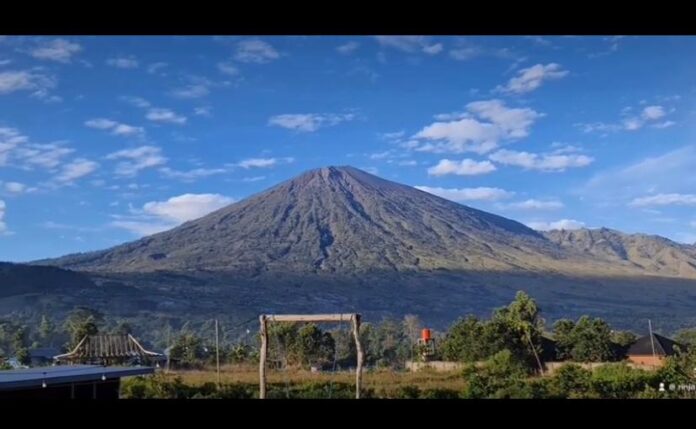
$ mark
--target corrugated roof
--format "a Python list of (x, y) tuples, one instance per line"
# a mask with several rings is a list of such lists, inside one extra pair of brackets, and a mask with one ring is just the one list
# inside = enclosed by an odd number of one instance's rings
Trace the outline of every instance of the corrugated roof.
[(86, 336), (71, 352), (56, 356), (55, 359), (61, 360), (100, 359), (115, 358), (128, 358), (148, 356), (149, 357), (161, 357), (161, 354), (149, 351), (145, 349), (130, 335), (95, 335), (91, 336)]
[(78, 382), (98, 381), (104, 378), (108, 380), (129, 376), (141, 375), (154, 373), (154, 368), (150, 367), (106, 367), (95, 365), (67, 365), (60, 366), (23, 369), (0, 371), (0, 390), (7, 390), (25, 388), (32, 388), (41, 387), (44, 382), (48, 385)]

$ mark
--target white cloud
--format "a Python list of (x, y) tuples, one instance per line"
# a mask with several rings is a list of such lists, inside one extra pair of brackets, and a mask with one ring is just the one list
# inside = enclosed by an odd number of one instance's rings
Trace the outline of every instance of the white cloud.
[(636, 198), (644, 196), (648, 192), (665, 194), (670, 193), (692, 194), (696, 188), (696, 175), (693, 168), (696, 164), (696, 145), (689, 145), (655, 157), (646, 158), (628, 165), (614, 167), (596, 174), (585, 184), (574, 192), (588, 198), (604, 200), (612, 204), (625, 204)]
[(0, 235), (1, 235), (7, 232), (7, 226), (4, 220), (6, 212), (6, 205), (4, 201), (0, 199)]
[(466, 105), (468, 112), (461, 114), (461, 119), (443, 122), (436, 122), (425, 127), (414, 136), (415, 139), (430, 141), (414, 148), (418, 151), (441, 153), (447, 152), (456, 153), (471, 151), (479, 153), (486, 153), (496, 148), (501, 141), (514, 140), (527, 137), (534, 121), (544, 115), (529, 108), (508, 108), (501, 100), (492, 100), (472, 102)]
[(275, 48), (268, 43), (257, 39), (252, 40), (245, 40), (238, 43), (235, 55), (235, 59), (240, 62), (261, 64), (270, 62), (279, 58), (280, 54), (275, 49)]
[(206, 96), (210, 93), (208, 86), (202, 83), (195, 84), (191, 84), (184, 87), (178, 88), (171, 91), (170, 93), (173, 97), (186, 99), (193, 98), (198, 98)]
[(149, 235), (172, 228), (184, 222), (201, 217), (236, 201), (232, 198), (217, 194), (183, 194), (164, 201), (152, 201), (147, 203), (139, 210), (132, 210), (134, 216), (126, 217), (116, 216), (122, 219), (111, 222), (111, 226), (125, 229), (138, 235)]
[(8, 127), (0, 127), (0, 167), (6, 164), (10, 155), (19, 145), (24, 144), (28, 141), (27, 136), (21, 134), (17, 129)]
[(208, 106), (202, 106), (198, 107), (194, 107), (194, 115), (199, 116), (209, 116), (211, 115), (211, 111), (212, 109)]
[(141, 97), (131, 96), (121, 96), (123, 97), (118, 97), (122, 100), (131, 104), (136, 107), (143, 108), (147, 108), (151, 106), (151, 103), (147, 100)]
[(562, 172), (569, 168), (576, 168), (588, 166), (595, 160), (587, 155), (573, 154), (540, 154), (525, 152), (520, 152), (502, 149), (492, 154), (488, 157), (494, 161), (506, 165), (518, 166), (528, 170), (538, 170), (546, 172)]
[(409, 53), (416, 53), (421, 52), (430, 55), (435, 55), (443, 50), (443, 45), (440, 43), (431, 43), (429, 38), (425, 36), (376, 36), (378, 43), (382, 46), (393, 48)]
[(186, 171), (180, 171), (174, 170), (168, 167), (164, 167), (159, 170), (164, 176), (177, 179), (188, 182), (193, 181), (197, 179), (225, 173), (228, 170), (220, 168), (213, 169), (207, 168), (198, 168)]
[(87, 121), (84, 123), (86, 127), (102, 130), (109, 130), (111, 134), (119, 136), (134, 137), (141, 137), (144, 135), (145, 131), (143, 127), (138, 127), (125, 124), (109, 119), (103, 118), (96, 118)]
[(496, 201), (509, 198), (515, 193), (498, 188), (487, 187), (467, 188), (448, 188), (421, 186), (415, 186), (416, 189), (436, 195), (449, 200), (457, 202), (470, 201)]
[(62, 162), (62, 158), (74, 152), (74, 149), (65, 147), (58, 144), (29, 144), (16, 150), (15, 156), (23, 163), (23, 168), (28, 169), (35, 167), (39, 167), (47, 169), (52, 169), (56, 167)]
[(663, 106), (659, 105), (651, 105), (643, 108), (639, 115), (628, 116), (633, 109), (632, 107), (627, 107), (622, 110), (623, 119), (617, 123), (593, 122), (595, 123), (577, 123), (575, 125), (587, 133), (594, 132), (616, 132), (624, 130), (627, 131), (635, 131), (640, 129), (647, 125), (657, 129), (666, 128), (675, 125), (675, 122), (670, 120), (662, 120), (668, 113), (667, 109)]
[(255, 176), (251, 177), (246, 177), (241, 180), (244, 182), (252, 182), (261, 181), (266, 179), (266, 176)]
[(663, 106), (656, 105), (652, 105), (644, 108), (641, 114), (642, 117), (647, 120), (654, 120), (659, 119), (665, 116), (666, 114), (665, 110)]
[(155, 74), (160, 70), (167, 67), (169, 63), (163, 62), (158, 62), (148, 65), (147, 69), (147, 73), (151, 74)]
[(561, 219), (561, 220), (549, 222), (530, 222), (526, 225), (531, 228), (539, 231), (562, 230), (574, 230), (583, 228), (585, 225), (584, 223), (576, 220), (570, 219)]
[(6, 182), (3, 184), (5, 191), (6, 191), (13, 194), (20, 194), (24, 192), (28, 189), (26, 185), (18, 182)]
[(544, 81), (555, 80), (559, 79), (567, 75), (568, 71), (562, 69), (560, 65), (555, 63), (550, 63), (545, 65), (541, 64), (537, 64), (533, 66), (519, 70), (517, 76), (510, 79), (505, 86), (499, 86), (495, 89), (501, 92), (517, 94), (524, 94), (535, 90), (541, 86)]
[(157, 122), (177, 124), (182, 125), (187, 122), (187, 118), (181, 115), (176, 114), (175, 112), (169, 109), (161, 108), (152, 108), (146, 113), (146, 118), (151, 121)]
[(545, 200), (529, 199), (524, 201), (507, 204), (505, 208), (517, 209), (526, 210), (552, 210), (564, 208), (564, 204), (560, 201), (554, 200)]
[(117, 220), (110, 223), (111, 226), (124, 229), (139, 236), (145, 236), (154, 234), (165, 231), (172, 228), (176, 225), (154, 221), (121, 220)]
[(310, 114), (283, 114), (274, 116), (269, 119), (268, 124), (273, 126), (277, 126), (297, 131), (306, 132), (314, 132), (321, 128), (337, 125), (342, 122), (353, 120), (356, 116), (353, 114), (322, 114), (312, 113)]
[(477, 175), (489, 173), (495, 171), (496, 167), (489, 161), (482, 161), (478, 162), (471, 159), (464, 159), (460, 161), (455, 161), (447, 159), (443, 159), (436, 165), (427, 169), (429, 175), (439, 176), (451, 174), (460, 175)]
[(72, 56), (80, 52), (82, 48), (79, 44), (63, 39), (54, 39), (31, 50), (30, 53), (33, 57), (39, 59), (55, 61), (63, 63), (67, 63), (70, 62)]
[(478, 47), (474, 46), (466, 46), (464, 47), (460, 47), (452, 49), (449, 52), (450, 57), (456, 60), (461, 61), (466, 61), (476, 57), (482, 54), (482, 50)]
[(25, 70), (21, 71), (6, 71), (0, 72), (0, 95), (7, 94), (17, 91), (33, 91), (32, 95), (38, 98), (44, 98), (48, 97), (48, 90), (55, 87), (55, 79), (46, 75)]
[(337, 47), (336, 50), (340, 53), (344, 55), (347, 55), (352, 53), (361, 45), (357, 42), (353, 41), (350, 41)]
[(236, 76), (240, 74), (240, 72), (238, 68), (233, 64), (228, 62), (221, 62), (217, 64), (217, 66), (218, 70), (222, 73), (231, 76)]
[(253, 158), (244, 160), (234, 165), (245, 169), (254, 168), (265, 168), (272, 167), (278, 164), (283, 163), (290, 163), (294, 162), (294, 158), (289, 157), (285, 158)]
[(124, 69), (131, 69), (138, 68), (139, 64), (136, 58), (132, 57), (119, 57), (111, 58), (107, 59), (106, 64), (113, 67)]
[(140, 171), (144, 169), (160, 166), (167, 162), (167, 158), (163, 156), (159, 147), (151, 146), (143, 146), (133, 149), (126, 149), (109, 154), (105, 159), (114, 160), (120, 160), (116, 167), (115, 174), (130, 177), (135, 175)]
[(63, 184), (71, 183), (80, 178), (90, 174), (99, 168), (99, 163), (82, 158), (77, 158), (67, 164), (63, 165), (60, 173), (55, 176), (55, 180), (60, 183)]
[(630, 206), (635, 207), (661, 206), (674, 205), (696, 205), (696, 194), (687, 194), (671, 193), (667, 194), (663, 193), (654, 195), (636, 198), (629, 203)]

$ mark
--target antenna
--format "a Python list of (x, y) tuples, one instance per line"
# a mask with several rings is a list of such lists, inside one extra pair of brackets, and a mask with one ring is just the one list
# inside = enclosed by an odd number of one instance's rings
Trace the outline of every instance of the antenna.
[(651, 344), (653, 357), (655, 357), (656, 354), (654, 341), (652, 329), (651, 321), (652, 320), (648, 319), (649, 329), (649, 333)]

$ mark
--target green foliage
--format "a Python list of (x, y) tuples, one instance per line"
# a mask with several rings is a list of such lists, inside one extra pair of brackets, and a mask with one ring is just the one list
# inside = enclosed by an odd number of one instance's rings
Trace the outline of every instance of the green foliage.
[(469, 398), (510, 398), (515, 397), (521, 392), (525, 390), (523, 385), (528, 377), (528, 369), (508, 350), (502, 350), (491, 357), (481, 369), (471, 365), (464, 370), (463, 375), (467, 381), (467, 388), (464, 393), (464, 397)]
[(112, 330), (112, 333), (116, 335), (126, 335), (131, 334), (133, 333), (133, 329), (130, 323), (124, 321), (120, 321)]
[(99, 326), (104, 322), (104, 316), (98, 311), (83, 307), (79, 307), (68, 315), (64, 323), (64, 328), (70, 336), (70, 343), (68, 344), (68, 348), (73, 348), (77, 346), (82, 339), (86, 336), (96, 335), (99, 331)]
[(453, 361), (472, 362), (481, 360), (486, 358), (490, 353), (488, 342), (484, 335), (486, 328), (486, 324), (480, 321), (475, 316), (468, 316), (467, 318), (461, 319), (456, 322), (448, 330), (444, 339), (440, 345), (439, 350), (443, 358), (448, 361)]
[(592, 372), (575, 364), (567, 364), (558, 369), (549, 382), (549, 396), (560, 398), (583, 398), (589, 395)]
[(614, 358), (614, 351), (611, 339), (611, 330), (608, 324), (601, 319), (583, 316), (578, 319), (577, 323), (564, 319), (557, 321), (554, 325), (554, 336), (556, 340), (558, 351), (558, 359), (570, 359), (580, 362), (600, 362), (610, 360)]
[(634, 398), (647, 389), (656, 389), (659, 383), (656, 373), (653, 373), (642, 370), (634, 369), (623, 363), (612, 363), (598, 367), (594, 370), (590, 379), (590, 386), (592, 391), (598, 398), (607, 399), (619, 399)]
[(39, 332), (39, 338), (44, 345), (52, 345), (53, 335), (54, 337), (56, 328), (54, 323), (46, 315), (42, 315), (41, 321), (39, 325), (38, 334)]
[(690, 328), (688, 329), (683, 329), (678, 331), (674, 339), (675, 341), (688, 347), (692, 347), (696, 346), (696, 328)]
[(191, 368), (200, 367), (203, 363), (203, 361), (208, 355), (201, 339), (194, 334), (185, 332), (177, 337), (170, 351), (170, 358), (175, 361), (177, 366), (184, 368)]

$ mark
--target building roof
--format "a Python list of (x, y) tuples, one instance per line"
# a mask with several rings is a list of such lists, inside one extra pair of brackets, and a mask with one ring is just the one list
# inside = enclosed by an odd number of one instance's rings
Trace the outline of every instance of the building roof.
[(143, 348), (141, 344), (131, 335), (101, 335), (85, 336), (75, 348), (69, 353), (58, 355), (54, 357), (57, 360), (103, 359), (112, 358), (131, 358), (138, 357), (161, 358), (161, 354), (149, 351)]
[(122, 378), (120, 377), (150, 374), (154, 373), (154, 368), (150, 367), (107, 367), (95, 365), (68, 365), (62, 366), (22, 369), (0, 371), (0, 390), (6, 390), (41, 387), (45, 382), (47, 385), (77, 382), (86, 382)]
[(631, 345), (627, 352), (628, 355), (644, 356), (649, 355), (653, 355), (653, 343), (654, 345), (654, 354), (658, 356), (670, 356), (675, 354), (676, 352), (675, 346), (683, 349), (684, 347), (680, 344), (666, 337), (656, 334), (652, 334), (652, 342), (650, 335), (639, 338), (636, 342)]

